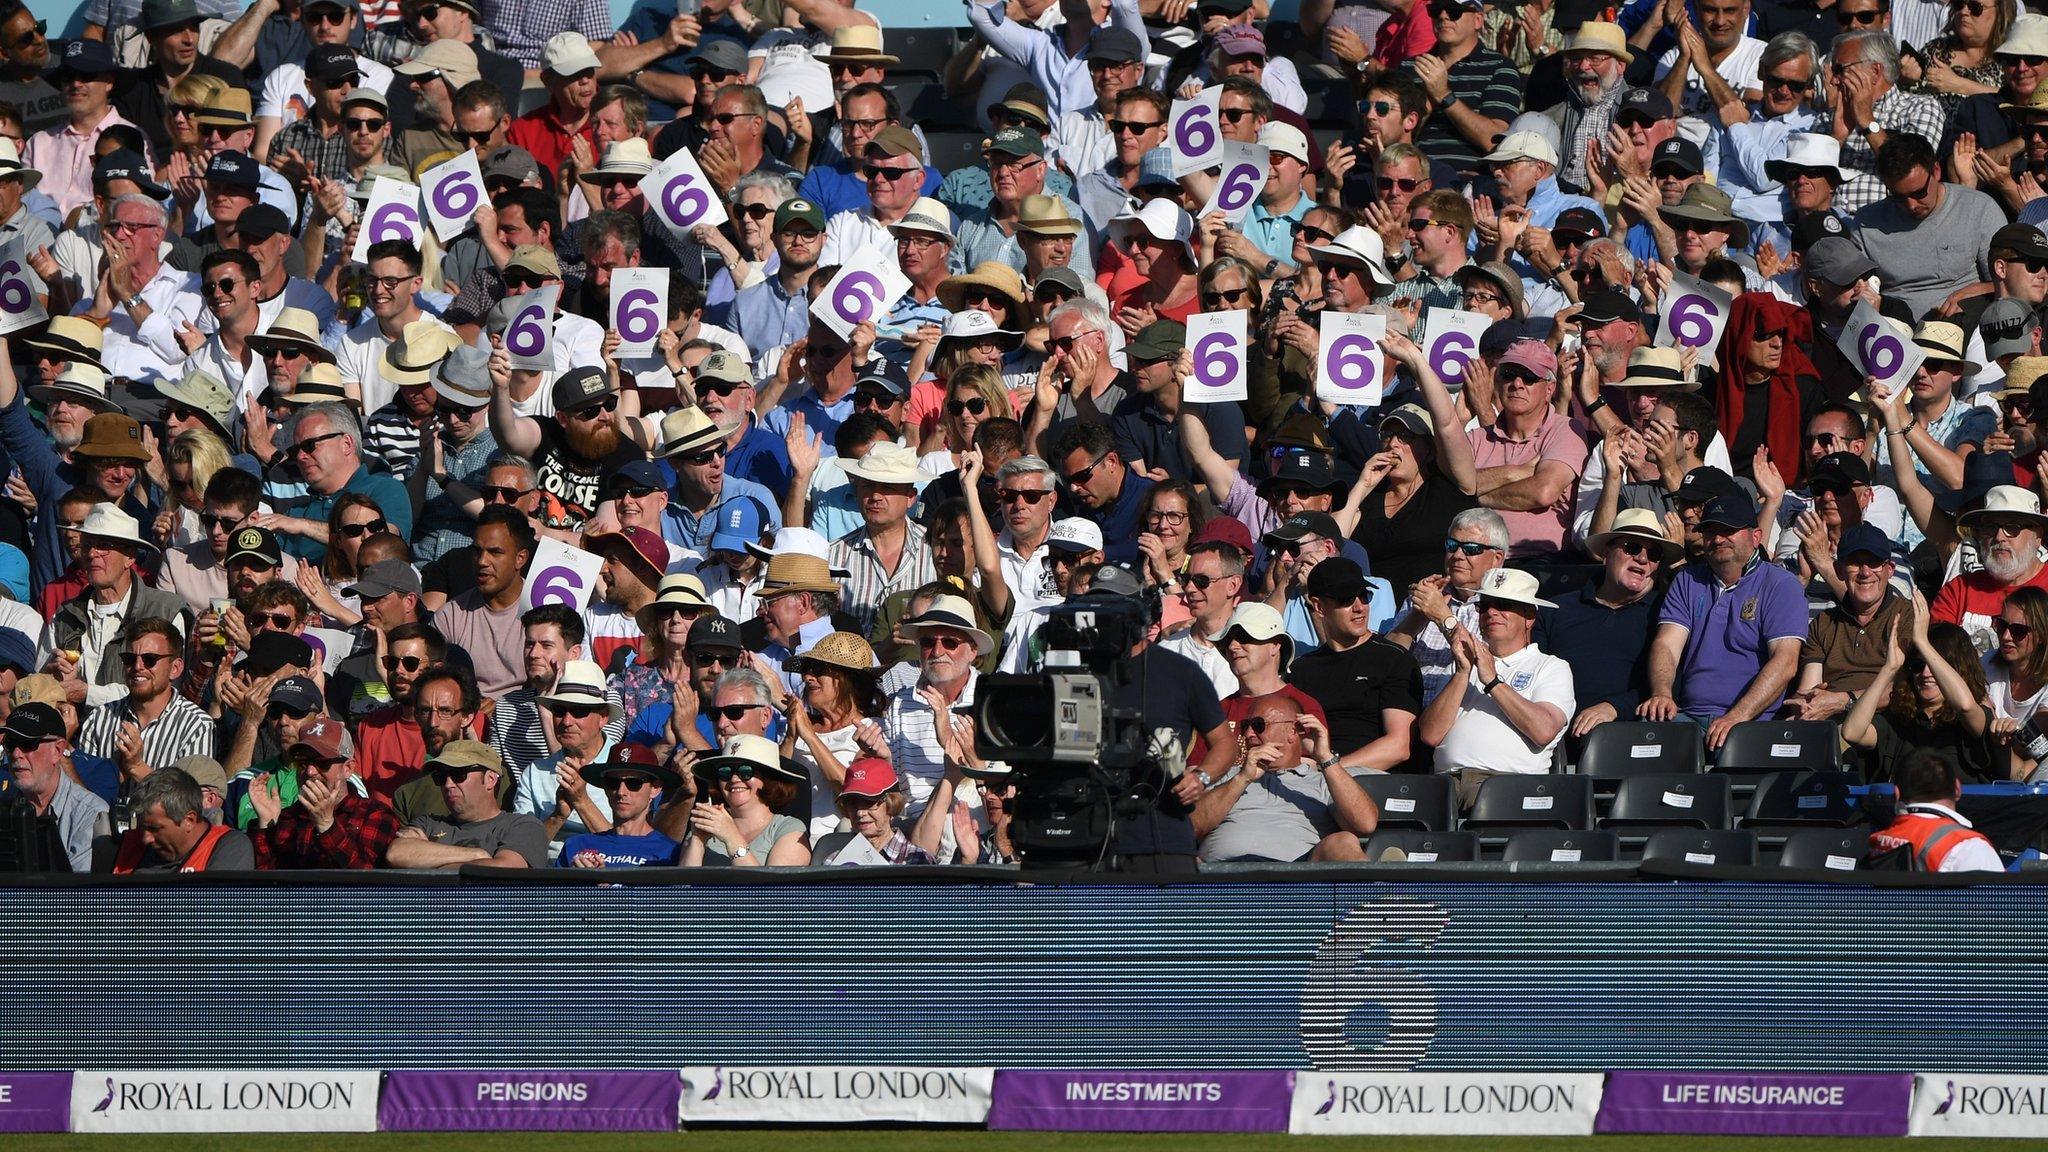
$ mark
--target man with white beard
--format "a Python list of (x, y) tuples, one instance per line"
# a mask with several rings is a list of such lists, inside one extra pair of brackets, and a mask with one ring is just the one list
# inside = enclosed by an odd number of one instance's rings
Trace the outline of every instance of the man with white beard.
[(1629, 91), (1622, 75), (1633, 57), (1620, 26), (1611, 23), (1590, 21), (1583, 23), (1562, 51), (1567, 99), (1543, 111), (1542, 115), (1559, 125), (1561, 161), (1557, 174), (1559, 186), (1570, 193), (1587, 188), (1586, 147), (1590, 141), (1605, 141), (1619, 100)]
[(1958, 576), (1942, 586), (1930, 607), (1930, 618), (1936, 622), (1960, 624), (1968, 630), (1980, 651), (1991, 650), (1991, 621), (2000, 614), (2009, 595), (2019, 587), (2032, 586), (2048, 589), (2048, 573), (2040, 558), (2044, 526), (2048, 526), (2048, 517), (2042, 516), (2040, 500), (2033, 492), (2017, 486), (2001, 485), (1989, 489), (1982, 506), (1960, 517), (1958, 529), (1975, 540), (1983, 570)]

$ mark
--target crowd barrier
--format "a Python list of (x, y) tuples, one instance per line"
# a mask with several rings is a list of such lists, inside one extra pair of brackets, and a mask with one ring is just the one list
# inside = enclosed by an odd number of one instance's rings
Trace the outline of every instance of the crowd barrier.
[(867, 1066), (716, 1066), (675, 1069), (523, 1071), (493, 1070), (261, 1070), (0, 1072), (0, 1132), (177, 1133), (436, 1131), (672, 1131), (697, 1125), (798, 1124), (940, 1125), (998, 1130), (1277, 1133), (1320, 1135), (1578, 1135), (1605, 1133), (1812, 1136), (2040, 1137), (2048, 1128), (2048, 1078), (1950, 1073), (1893, 1074), (1618, 1071), (1607, 1073), (1328, 1073), (1280, 1070), (1149, 1071)]

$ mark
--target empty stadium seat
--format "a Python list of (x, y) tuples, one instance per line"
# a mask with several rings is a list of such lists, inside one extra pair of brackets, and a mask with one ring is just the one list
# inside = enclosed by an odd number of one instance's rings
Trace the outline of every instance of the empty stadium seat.
[(901, 108), (900, 120), (906, 124), (913, 124), (924, 130), (928, 138), (933, 131), (943, 129), (979, 132), (974, 111), (964, 103), (949, 99), (943, 84), (937, 81), (904, 80), (893, 83)]
[(1436, 775), (1388, 775), (1368, 774), (1354, 777), (1380, 809), (1379, 827), (1439, 831), (1450, 831), (1455, 825), (1454, 791), (1448, 777)]
[(1652, 834), (1646, 843), (1641, 857), (1643, 861), (1661, 861), (1713, 865), (1754, 865), (1757, 861), (1757, 842), (1754, 834), (1745, 830), (1716, 829), (1712, 830), (1664, 829)]
[(1507, 840), (1502, 860), (1509, 863), (1561, 863), (1610, 862), (1619, 859), (1619, 838), (1612, 832), (1597, 830), (1524, 829), (1513, 833)]
[(1594, 780), (1615, 782), (1637, 775), (1696, 773), (1705, 771), (1704, 731), (1689, 720), (1663, 723), (1611, 721), (1595, 727), (1587, 737), (1577, 763), (1578, 773)]
[(1778, 862), (1781, 867), (1851, 871), (1862, 868), (1868, 852), (1868, 832), (1861, 828), (1836, 828), (1812, 827), (1796, 829), (1788, 835), (1780, 852)]
[(1644, 827), (1721, 829), (1729, 826), (1730, 806), (1730, 782), (1727, 777), (1711, 774), (1662, 774), (1630, 777), (1622, 781), (1608, 816), (1601, 821), (1603, 827)]
[(1378, 861), (1389, 848), (1397, 848), (1406, 853), (1407, 861), (1414, 863), (1477, 861), (1479, 849), (1477, 837), (1470, 833), (1405, 830), (1377, 831), (1365, 844), (1368, 861)]
[(971, 166), (981, 161), (986, 134), (978, 130), (943, 130), (925, 132), (930, 165), (942, 172), (949, 172), (958, 168)]
[(1715, 767), (1718, 772), (1757, 773), (1794, 770), (1831, 771), (1840, 767), (1840, 743), (1837, 725), (1831, 721), (1773, 721), (1740, 723), (1731, 729), (1718, 754)]
[(1584, 777), (1552, 774), (1503, 774), (1490, 777), (1482, 785), (1464, 825), (1470, 829), (1508, 829), (1524, 827), (1583, 829), (1592, 827), (1592, 783)]
[(1780, 772), (1763, 777), (1751, 795), (1743, 826), (1755, 827), (1816, 824), (1843, 827), (1861, 822), (1863, 817), (1850, 792), (1857, 779), (1854, 774), (1846, 772)]
[(958, 49), (959, 43), (954, 29), (947, 27), (894, 27), (883, 29), (884, 52), (899, 58), (899, 63), (889, 66), (887, 70), (891, 77), (906, 73), (920, 73), (936, 78), (943, 74), (944, 67)]

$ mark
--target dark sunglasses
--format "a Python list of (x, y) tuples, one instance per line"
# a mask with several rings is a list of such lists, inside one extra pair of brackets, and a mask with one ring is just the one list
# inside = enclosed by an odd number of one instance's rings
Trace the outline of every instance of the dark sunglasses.
[(751, 383), (742, 383), (718, 379), (699, 380), (696, 385), (700, 395), (726, 396), (742, 388), (752, 387)]
[(388, 121), (384, 118), (366, 117), (359, 118), (349, 118), (344, 120), (345, 127), (351, 131), (374, 132), (382, 129)]
[(728, 127), (736, 120), (754, 115), (750, 113), (738, 113), (729, 112), (712, 115), (706, 118), (709, 122)]
[(338, 530), (342, 536), (353, 539), (381, 533), (388, 529), (388, 522), (382, 518), (374, 521), (339, 525)]
[(34, 740), (9, 735), (0, 738), (0, 746), (10, 753), (19, 752), (27, 752), (31, 753), (48, 741), (40, 739)]
[(1992, 626), (1995, 632), (2002, 636), (2008, 636), (2015, 640), (2023, 640), (2031, 634), (2031, 626), (2025, 623), (2019, 623), (2007, 621), (2002, 618), (1997, 618), (1992, 621)]
[(775, 211), (773, 207), (758, 202), (745, 205), (736, 210), (751, 219), (759, 220), (771, 217)]
[(484, 771), (484, 769), (472, 767), (461, 768), (437, 768), (430, 773), (437, 785), (453, 782), (459, 784), (466, 782), (472, 775)]
[(891, 406), (898, 402), (898, 398), (891, 394), (869, 390), (856, 390), (853, 396), (853, 403), (856, 410), (863, 407), (874, 408), (883, 408)]
[(1610, 547), (1632, 557), (1647, 557), (1653, 554), (1654, 550), (1653, 545), (1646, 541), (1623, 538), (1615, 538)]
[(920, 649), (929, 650), (935, 648), (947, 652), (951, 652), (967, 646), (970, 642), (959, 637), (940, 635), (927, 635), (918, 637), (918, 645)]
[(284, 718), (295, 720), (302, 720), (312, 714), (313, 709), (298, 709), (282, 704), (270, 704), (266, 710), (266, 715), (269, 720), (274, 721)]
[(981, 397), (977, 396), (962, 400), (947, 400), (946, 409), (949, 415), (958, 416), (964, 413), (978, 415), (983, 414), (987, 409), (987, 402)]
[(1232, 290), (1203, 291), (1200, 297), (1205, 308), (1209, 308), (1219, 305), (1234, 308), (1248, 296), (1249, 288), (1240, 288)]
[(614, 488), (614, 495), (634, 499), (644, 499), (662, 490), (653, 486), (639, 485), (622, 485)]
[(1248, 735), (1262, 735), (1267, 731), (1269, 726), (1276, 727), (1297, 724), (1299, 720), (1290, 718), (1268, 721), (1264, 716), (1253, 716), (1239, 722), (1239, 727), (1242, 732)]
[(921, 167), (897, 168), (870, 164), (862, 167), (862, 175), (864, 179), (869, 180), (881, 179), (889, 181), (897, 180), (909, 175), (921, 172)]
[(454, 135), (473, 148), (488, 143), (496, 133), (496, 127), (481, 131), (454, 131)]
[(382, 660), (383, 666), (389, 671), (396, 671), (417, 672), (426, 662), (423, 657), (411, 655), (406, 656), (386, 655)]
[(609, 716), (609, 706), (601, 704), (574, 704), (570, 705), (558, 705), (552, 709), (558, 717), (566, 717), (578, 719), (584, 719), (596, 716)]
[(1064, 477), (1064, 481), (1071, 487), (1079, 487), (1086, 484), (1091, 478), (1097, 469), (1101, 467), (1107, 456), (1094, 461), (1071, 474)]
[(720, 781), (735, 779), (750, 781), (755, 779), (757, 774), (755, 768), (749, 767), (720, 766), (715, 774)]
[(705, 466), (724, 458), (727, 454), (726, 449), (721, 446), (680, 457), (683, 463), (698, 466)]
[(767, 706), (759, 704), (732, 704), (734, 705), (716, 706), (704, 709), (708, 717), (720, 717), (735, 722), (744, 719), (747, 713)]
[(1453, 553), (1461, 553), (1469, 557), (1476, 557), (1494, 549), (1492, 545), (1480, 542), (1460, 541), (1453, 539), (1446, 539), (1444, 543), (1444, 549), (1447, 555)]
[(1220, 117), (1233, 125), (1245, 118), (1254, 115), (1253, 110), (1248, 108), (1241, 108), (1237, 109), (1222, 109), (1219, 113)]
[(287, 611), (251, 614), (249, 621), (253, 626), (260, 627), (266, 624), (280, 631), (291, 631), (298, 625), (294, 615)]
[(485, 503), (500, 503), (511, 505), (536, 489), (520, 489), (502, 486), (486, 485), (479, 489)]
[(721, 668), (732, 668), (740, 666), (743, 661), (742, 655), (735, 653), (729, 655), (694, 650), (688, 653), (691, 663), (702, 666)]
[(1107, 128), (1113, 136), (1125, 134), (1138, 135), (1162, 126), (1165, 121), (1137, 121), (1121, 119), (1112, 119), (1105, 122)]
[(210, 293), (232, 294), (239, 285), (248, 282), (232, 276), (222, 276), (215, 279), (203, 282), (203, 291)]
[(601, 402), (577, 409), (569, 414), (572, 418), (587, 420), (593, 420), (615, 412), (618, 406), (618, 399), (616, 395), (607, 397)]
[(340, 25), (348, 19), (350, 13), (342, 10), (316, 11), (302, 9), (302, 17), (306, 22), (311, 23)]
[(1811, 82), (1795, 78), (1785, 77), (1766, 76), (1761, 78), (1764, 90), (1796, 90), (1808, 87)]
[(1839, 26), (1846, 27), (1853, 26), (1867, 26), (1876, 24), (1886, 14), (1881, 10), (1876, 10), (1857, 12), (1837, 11), (1834, 16)]
[(1205, 591), (1213, 584), (1228, 577), (1223, 575), (1213, 576), (1206, 574), (1188, 574), (1182, 578), (1188, 586), (1198, 590)]
[(161, 662), (172, 658), (171, 654), (159, 653), (135, 653), (131, 652), (122, 654), (120, 658), (123, 665), (129, 667), (134, 667), (138, 665), (147, 670), (152, 670)]
[(218, 530), (223, 531), (230, 530), (239, 525), (248, 517), (244, 516), (226, 516), (214, 514), (202, 514), (200, 518), (203, 527), (210, 531)]
[(630, 792), (636, 792), (652, 787), (654, 782), (647, 777), (627, 774), (617, 774), (606, 777), (603, 786), (606, 790), (616, 790)]
[(1006, 503), (1021, 501), (1034, 506), (1043, 501), (1052, 497), (1055, 493), (1045, 490), (999, 489), (997, 494), (1000, 501)]

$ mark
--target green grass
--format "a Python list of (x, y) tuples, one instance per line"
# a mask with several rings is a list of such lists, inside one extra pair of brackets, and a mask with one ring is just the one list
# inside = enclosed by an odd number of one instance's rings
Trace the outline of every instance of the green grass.
[[(1369, 1152), (1538, 1152), (1589, 1148), (1597, 1152), (1846, 1152), (1928, 1152), (1929, 1141), (1898, 1139), (1799, 1139), (1675, 1136), (1532, 1137), (1301, 1137), (1278, 1135), (1077, 1134), (957, 1130), (752, 1128), (742, 1129), (699, 1129), (679, 1134), (523, 1133), (442, 1134), (85, 1136), (81, 1135), (32, 1135), (7, 1137), (8, 1152), (127, 1152), (144, 1142), (154, 1152), (270, 1152), (288, 1143), (293, 1152), (393, 1152), (430, 1146), (436, 1152), (648, 1152), (686, 1149), (690, 1152), (747, 1152), (800, 1147), (805, 1152), (1038, 1152), (1043, 1149), (1095, 1152), (1273, 1152), (1305, 1148)], [(1990, 1143), (1999, 1152), (2048, 1148), (2048, 1141), (2003, 1140)]]

